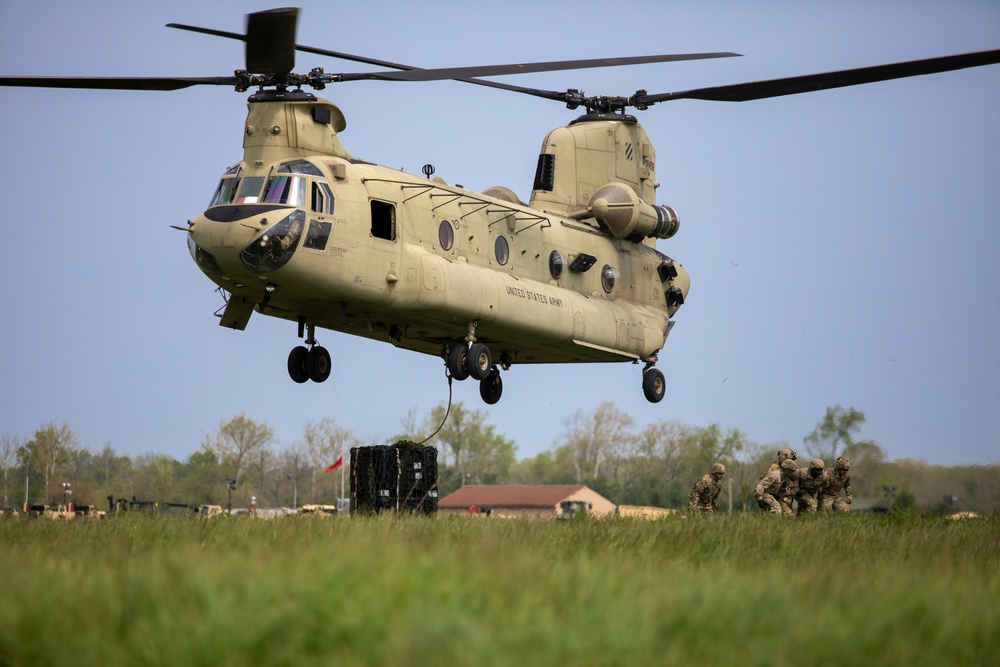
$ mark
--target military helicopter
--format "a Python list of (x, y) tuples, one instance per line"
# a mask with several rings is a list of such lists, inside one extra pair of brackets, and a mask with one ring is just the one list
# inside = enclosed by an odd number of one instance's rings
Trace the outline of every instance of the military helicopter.
[[(656, 153), (644, 129), (628, 111), (678, 99), (744, 101), (999, 63), (998, 50), (766, 81), (658, 94), (639, 91), (627, 97), (588, 96), (573, 88), (562, 92), (521, 87), (478, 78), (508, 74), (735, 56), (731, 53), (688, 54), (429, 70), (295, 44), (297, 9), (278, 9), (249, 15), (245, 34), (174, 24), (169, 26), (246, 42), (246, 66), (231, 76), (204, 78), (107, 78), (1, 77), (2, 85), (173, 91), (195, 85), (224, 85), (249, 92), (243, 159), (225, 171), (207, 210), (181, 227), (196, 265), (224, 292), (219, 324), (243, 331), (254, 312), (295, 322), (300, 340), (288, 356), (288, 373), (295, 382), (324, 382), (330, 375), (331, 355), (316, 339), (319, 328), (390, 342), (399, 347), (442, 357), (450, 378), (478, 380), (483, 401), (496, 404), (504, 390), (500, 372), (520, 363), (643, 362), (642, 387), (647, 400), (658, 403), (665, 394), (665, 376), (655, 365), (689, 289), (691, 280), (679, 262), (656, 249), (657, 239), (669, 239), (680, 229), (677, 212), (656, 202)], [(338, 136), (347, 126), (339, 108), (303, 89), (365, 79), (389, 81), (457, 80), (553, 100), (585, 112), (568, 125), (551, 131), (543, 141), (529, 203), (500, 185), (478, 193), (435, 179), (429, 165), (420, 177), (360, 159), (348, 153)], [(295, 50), (387, 68), (376, 72), (329, 74), (317, 67), (304, 75), (294, 74)]]

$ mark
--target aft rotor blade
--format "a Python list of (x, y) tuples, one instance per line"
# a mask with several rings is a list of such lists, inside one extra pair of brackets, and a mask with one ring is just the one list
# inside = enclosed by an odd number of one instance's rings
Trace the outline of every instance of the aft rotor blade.
[(48, 88), (102, 89), (121, 90), (148, 90), (171, 91), (198, 85), (218, 85), (235, 86), (239, 81), (234, 77), (196, 77), (192, 78), (174, 77), (96, 77), (0, 76), (0, 86), (8, 86)]
[(465, 67), (426, 69), (413, 69), (400, 72), (389, 71), (366, 73), (353, 73), (337, 75), (341, 81), (372, 79), (381, 80), (414, 81), (428, 81), (452, 79), (464, 80), (469, 78), (580, 69), (608, 67), (729, 57), (737, 57), (741, 54), (726, 52), (709, 53), (677, 54), (559, 61)]
[(810, 75), (702, 88), (679, 92), (649, 95), (644, 97), (644, 102), (650, 104), (681, 99), (694, 99), (714, 101), (747, 101), (850, 86), (1000, 63), (1000, 49), (947, 56)]

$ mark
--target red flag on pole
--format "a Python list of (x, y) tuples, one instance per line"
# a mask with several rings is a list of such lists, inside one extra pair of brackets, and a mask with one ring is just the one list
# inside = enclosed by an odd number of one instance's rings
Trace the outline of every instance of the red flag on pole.
[(339, 467), (343, 464), (344, 460), (342, 454), (336, 461), (325, 469), (325, 472), (329, 472)]

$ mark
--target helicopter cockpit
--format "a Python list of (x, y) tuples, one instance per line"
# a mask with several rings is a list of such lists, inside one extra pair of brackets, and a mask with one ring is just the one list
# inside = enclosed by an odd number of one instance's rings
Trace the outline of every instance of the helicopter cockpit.
[(304, 235), (303, 247), (324, 252), (332, 231), (332, 221), (323, 218), (333, 214), (336, 200), (334, 193), (321, 169), (307, 160), (295, 159), (277, 164), (268, 176), (243, 176), (242, 163), (226, 168), (205, 215), (215, 222), (232, 222), (255, 214), (242, 207), (260, 205), (270, 209), (288, 207), (287, 214), (259, 233), (240, 253), (240, 258), (247, 269), (254, 273), (268, 273), (288, 263)]

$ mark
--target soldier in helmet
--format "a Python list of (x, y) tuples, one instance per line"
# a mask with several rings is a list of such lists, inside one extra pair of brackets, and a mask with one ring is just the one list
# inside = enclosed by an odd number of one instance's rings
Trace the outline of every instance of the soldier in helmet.
[(783, 514), (789, 517), (794, 516), (791, 507), (784, 499), (788, 495), (794, 495), (794, 480), (796, 468), (794, 460), (790, 458), (786, 458), (777, 469), (766, 473), (755, 488), (754, 495), (762, 511), (774, 514)]
[[(835, 468), (825, 470), (825, 478), (819, 490), (818, 497), (819, 511), (824, 512), (833, 510), (844, 513), (849, 512), (848, 505), (852, 503), (852, 488), (849, 473), (851, 463), (846, 457), (839, 457), (836, 461)], [(846, 495), (846, 500), (840, 496), (842, 489)]]
[(721, 491), (721, 481), (726, 471), (722, 463), (717, 462), (712, 465), (709, 473), (704, 475), (698, 479), (689, 495), (689, 513), (698, 512), (709, 515), (713, 514), (718, 510), (719, 498)]
[(818, 458), (813, 458), (808, 467), (798, 468), (795, 473), (795, 478), (797, 485), (797, 490), (795, 497), (797, 504), (796, 515), (817, 512), (817, 495), (826, 478), (824, 466), (824, 462)]
[[(789, 448), (783, 448), (777, 452), (777, 461), (771, 464), (766, 472), (760, 478), (762, 481), (766, 475), (772, 472), (779, 471), (782, 462), (786, 460), (796, 461), (797, 455), (795, 451)], [(783, 507), (788, 507), (788, 515), (792, 513), (791, 505), (795, 491), (791, 481), (787, 481), (782, 485), (784, 487), (776, 497), (779, 501), (784, 503)]]

